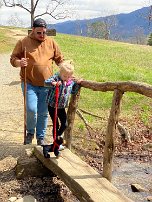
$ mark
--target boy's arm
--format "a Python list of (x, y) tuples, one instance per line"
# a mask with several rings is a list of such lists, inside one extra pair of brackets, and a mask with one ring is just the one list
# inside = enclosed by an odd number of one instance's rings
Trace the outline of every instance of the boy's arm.
[(44, 86), (46, 87), (50, 87), (54, 85), (52, 83), (55, 81), (53, 77), (54, 76), (51, 77), (48, 79), (44, 81)]
[(48, 79), (44, 81), (44, 86), (47, 87), (56, 86), (57, 82), (60, 86), (61, 82), (59, 81), (58, 83), (57, 74), (54, 75)]
[(81, 83), (82, 79), (78, 79), (74, 78), (72, 89), (71, 94), (77, 94), (81, 86)]

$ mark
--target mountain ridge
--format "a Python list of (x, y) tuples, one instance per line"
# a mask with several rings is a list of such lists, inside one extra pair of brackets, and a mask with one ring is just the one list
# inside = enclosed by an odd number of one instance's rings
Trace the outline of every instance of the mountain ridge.
[(127, 13), (122, 13), (115, 15), (110, 15), (108, 16), (95, 18), (82, 20), (69, 20), (64, 22), (53, 24), (49, 24), (48, 27), (55, 28), (57, 32), (67, 34), (78, 35), (87, 36), (87, 25), (88, 23), (92, 23), (100, 21), (104, 21), (105, 19), (113, 16), (116, 19), (117, 25), (113, 27), (111, 27), (110, 32), (110, 38), (115, 38), (116, 36), (123, 39), (128, 39), (136, 36), (137, 32), (137, 30), (141, 32), (142, 34), (148, 36), (151, 32), (151, 25), (149, 26), (148, 16), (150, 11), (150, 7), (143, 7), (143, 8), (136, 10), (126, 14)]

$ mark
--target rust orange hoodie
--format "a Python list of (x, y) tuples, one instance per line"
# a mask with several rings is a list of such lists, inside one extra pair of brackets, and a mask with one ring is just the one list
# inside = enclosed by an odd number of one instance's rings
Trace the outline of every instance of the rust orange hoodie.
[[(44, 80), (48, 79), (53, 74), (52, 63), (54, 60), (57, 65), (63, 61), (63, 56), (57, 44), (53, 39), (46, 36), (44, 40), (45, 41), (39, 41), (34, 37), (33, 32), (26, 37), (18, 41), (13, 51), (10, 59), (10, 63), (16, 68), (15, 61), (24, 57), (24, 51), (26, 46), (26, 57), (29, 58), (28, 61), (28, 65), (26, 68), (26, 78), (28, 83), (30, 83), (35, 86), (44, 86)], [(24, 79), (24, 71), (22, 67), (20, 73), (21, 78), (22, 82)]]

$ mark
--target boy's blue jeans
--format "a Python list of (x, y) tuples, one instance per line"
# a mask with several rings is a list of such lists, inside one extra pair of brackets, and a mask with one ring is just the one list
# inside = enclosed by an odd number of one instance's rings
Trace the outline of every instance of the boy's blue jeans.
[[(48, 105), (46, 102), (46, 98), (48, 93), (48, 89), (49, 88), (45, 87), (34, 86), (28, 83), (27, 82), (26, 100), (27, 121), (26, 123), (27, 133), (35, 134), (35, 128), (36, 130), (36, 138), (39, 139), (44, 139), (45, 133), (46, 133), (48, 118)], [(22, 81), (21, 85), (22, 91), (24, 95), (24, 84)]]

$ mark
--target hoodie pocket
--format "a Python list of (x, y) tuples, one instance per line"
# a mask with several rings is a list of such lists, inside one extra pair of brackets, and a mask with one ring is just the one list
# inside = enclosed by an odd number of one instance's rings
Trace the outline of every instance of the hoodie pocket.
[(41, 65), (34, 65), (31, 70), (31, 75), (33, 79), (39, 81), (43, 81), (47, 79), (52, 75), (52, 71), (51, 68), (47, 67), (49, 66)]

